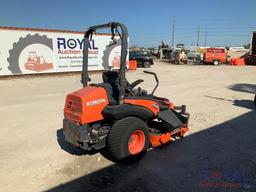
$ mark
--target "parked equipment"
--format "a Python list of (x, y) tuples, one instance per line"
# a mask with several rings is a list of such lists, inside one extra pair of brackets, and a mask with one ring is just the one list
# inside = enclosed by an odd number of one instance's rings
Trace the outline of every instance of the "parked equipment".
[(188, 60), (187, 55), (186, 56), (185, 51), (177, 50), (175, 51), (174, 51), (172, 55), (174, 56), (171, 58), (170, 59), (171, 63), (179, 64), (183, 63), (181, 64), (187, 64)]
[(131, 51), (129, 53), (129, 58), (130, 62), (132, 60), (136, 60), (137, 62), (137, 66), (139, 67), (150, 68), (152, 64), (153, 65), (154, 64), (153, 59), (151, 55), (139, 52), (135, 52)]
[[(151, 94), (140, 88), (135, 89), (135, 87), (144, 81), (138, 78), (134, 83), (130, 83), (125, 79), (126, 70), (127, 42), (128, 34), (126, 26), (117, 22), (111, 22), (111, 23), (100, 25), (90, 27), (85, 33), (84, 38), (83, 63), (82, 80), (83, 88), (67, 95), (64, 112), (63, 131), (65, 136), (65, 140), (75, 146), (87, 150), (97, 150), (103, 148), (107, 150), (113, 161), (117, 161), (124, 159), (138, 160), (138, 157), (142, 157), (149, 147), (157, 147), (166, 143), (177, 137), (182, 138), (189, 129), (188, 124), (189, 115), (186, 111), (186, 106), (176, 106), (166, 98), (154, 96), (154, 93), (159, 84), (156, 73), (144, 71), (145, 74), (149, 74), (154, 76), (156, 81), (156, 85)], [(110, 28), (112, 33), (112, 41), (116, 42), (115, 37), (118, 36), (121, 40), (121, 46), (120, 69), (117, 71), (104, 71), (102, 75), (103, 82), (96, 84), (87, 84), (90, 80), (88, 72), (88, 47), (89, 41), (96, 32), (97, 29)]]
[(188, 60), (196, 61), (200, 61), (200, 56), (202, 55), (198, 52), (194, 51), (189, 51), (191, 52), (188, 52), (187, 56)]
[[(227, 52), (227, 61), (231, 62), (230, 63), (234, 62), (234, 59), (243, 58), (247, 56), (248, 55), (248, 51), (250, 50), (243, 48), (245, 47), (230, 47), (228, 51)], [(240, 63), (241, 63), (241, 61), (237, 61)], [(232, 62), (230, 61), (233, 60)]]
[(33, 70), (37, 72), (48, 70), (53, 68), (53, 63), (46, 63), (44, 57), (42, 56), (37, 56), (37, 53), (34, 51), (30, 51), (32, 52), (29, 52), (28, 58), (26, 63), (25, 64), (25, 68), (28, 70)]
[(218, 64), (223, 63), (227, 61), (227, 56), (226, 49), (224, 48), (207, 48), (205, 52), (204, 53), (203, 58), (203, 62), (206, 63), (211, 63), (215, 65), (220, 65)]
[(238, 66), (245, 66), (245, 59), (243, 58), (231, 58), (229, 63), (231, 64), (229, 65)]
[(245, 56), (245, 61), (246, 65), (256, 65), (256, 31), (254, 32), (252, 32), (250, 47), (249, 54)]

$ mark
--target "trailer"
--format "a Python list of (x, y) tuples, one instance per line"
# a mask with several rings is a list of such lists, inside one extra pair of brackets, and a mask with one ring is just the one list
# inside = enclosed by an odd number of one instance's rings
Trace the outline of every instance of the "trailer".
[(207, 48), (203, 55), (203, 61), (205, 64), (210, 63), (215, 65), (219, 65), (219, 63), (225, 63), (227, 60), (227, 53), (225, 48)]

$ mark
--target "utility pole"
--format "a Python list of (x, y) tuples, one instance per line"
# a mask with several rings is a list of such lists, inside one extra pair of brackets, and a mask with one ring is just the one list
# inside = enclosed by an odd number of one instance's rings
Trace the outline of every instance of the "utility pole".
[(200, 39), (199, 41), (200, 35), (200, 26), (199, 24), (197, 31), (197, 48), (199, 45), (199, 43)]
[(172, 32), (172, 47), (174, 47), (175, 37), (175, 25), (176, 21), (174, 17), (173, 19)]
[(205, 40), (204, 45), (206, 48), (207, 42), (207, 31), (205, 31)]

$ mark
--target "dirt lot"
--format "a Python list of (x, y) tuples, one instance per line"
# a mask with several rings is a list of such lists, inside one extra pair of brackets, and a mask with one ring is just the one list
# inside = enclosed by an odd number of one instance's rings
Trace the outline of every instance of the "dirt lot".
[[(49, 191), (53, 192), (74, 191), (256, 191), (256, 111), (253, 104), (253, 93), (256, 89), (256, 66), (237, 67), (225, 66), (178, 65), (156, 62), (151, 70), (157, 72), (160, 80), (160, 86), (155, 95), (168, 97), (177, 105), (186, 104), (188, 110), (191, 114), (190, 124), (191, 132), (182, 140), (176, 141), (167, 146), (151, 151), (137, 164), (130, 166), (113, 164), (98, 153), (93, 155), (86, 155), (68, 145), (63, 140), (62, 129), (63, 107), (66, 94), (81, 87), (79, 75), (71, 75), (0, 80), (0, 112), (1, 116), (0, 127), (0, 191)], [(128, 78), (131, 82), (137, 78), (142, 78), (146, 81), (141, 87), (152, 90), (154, 82), (152, 76), (143, 74), (142, 68), (135, 72), (128, 72)], [(99, 81), (100, 75), (94, 74), (91, 78)]]

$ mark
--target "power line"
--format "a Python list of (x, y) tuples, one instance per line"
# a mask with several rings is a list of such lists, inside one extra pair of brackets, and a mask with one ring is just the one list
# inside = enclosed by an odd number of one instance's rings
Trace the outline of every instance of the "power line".
[[(237, 24), (239, 23), (233, 24), (222, 24), (218, 23), (218, 24), (209, 23), (203, 24), (201, 22), (197, 22), (204, 26), (206, 26), (212, 28), (218, 28), (218, 29), (220, 28), (224, 29), (228, 28), (237, 29), (250, 28), (248, 29), (252, 28), (255, 28), (255, 25), (253, 24)], [(192, 23), (186, 23), (188, 24), (180, 25), (177, 24), (177, 29), (185, 29), (194, 28), (194, 29), (198, 27), (190, 24)]]
[[(249, 17), (251, 18), (241, 17), (236, 18), (232, 17), (229, 17), (228, 20), (223, 18), (215, 18), (213, 19), (205, 17), (201, 17), (200, 19), (196, 19), (192, 17), (191, 18), (187, 17), (186, 20), (189, 23), (191, 23), (192, 20), (194, 22), (192, 23), (199, 22), (202, 24), (213, 24), (215, 23), (228, 25), (233, 24), (237, 24), (239, 22), (243, 22), (244, 24), (244, 21), (252, 21), (252, 22), (256, 20), (256, 17)], [(183, 22), (185, 27), (186, 24)]]
[[(218, 30), (218, 31), (211, 29), (210, 31), (214, 33), (214, 34), (223, 35), (240, 35), (238, 34), (245, 35), (249, 34), (253, 31), (244, 29), (236, 30)], [(160, 38), (164, 36), (169, 36), (170, 32), (169, 34), (166, 30), (166, 32), (150, 34), (147, 35), (143, 34), (137, 34), (139, 35), (131, 34), (131, 36), (133, 36), (135, 38), (145, 38), (158, 37)], [(191, 33), (188, 35), (189, 31), (190, 30), (186, 30), (186, 33), (188, 33), (180, 36), (184, 36), (192, 36)], [(204, 30), (201, 26), (200, 28), (200, 36), (204, 31), (203, 35), (205, 32), (205, 28)], [(175, 24), (175, 31), (177, 31), (177, 28)], [(175, 38), (180, 37), (175, 34)], [(196, 29), (194, 28), (187, 28), (190, 29)], [(207, 30), (209, 31), (209, 29), (207, 26)], [(190, 31), (193, 32), (193, 30)]]

